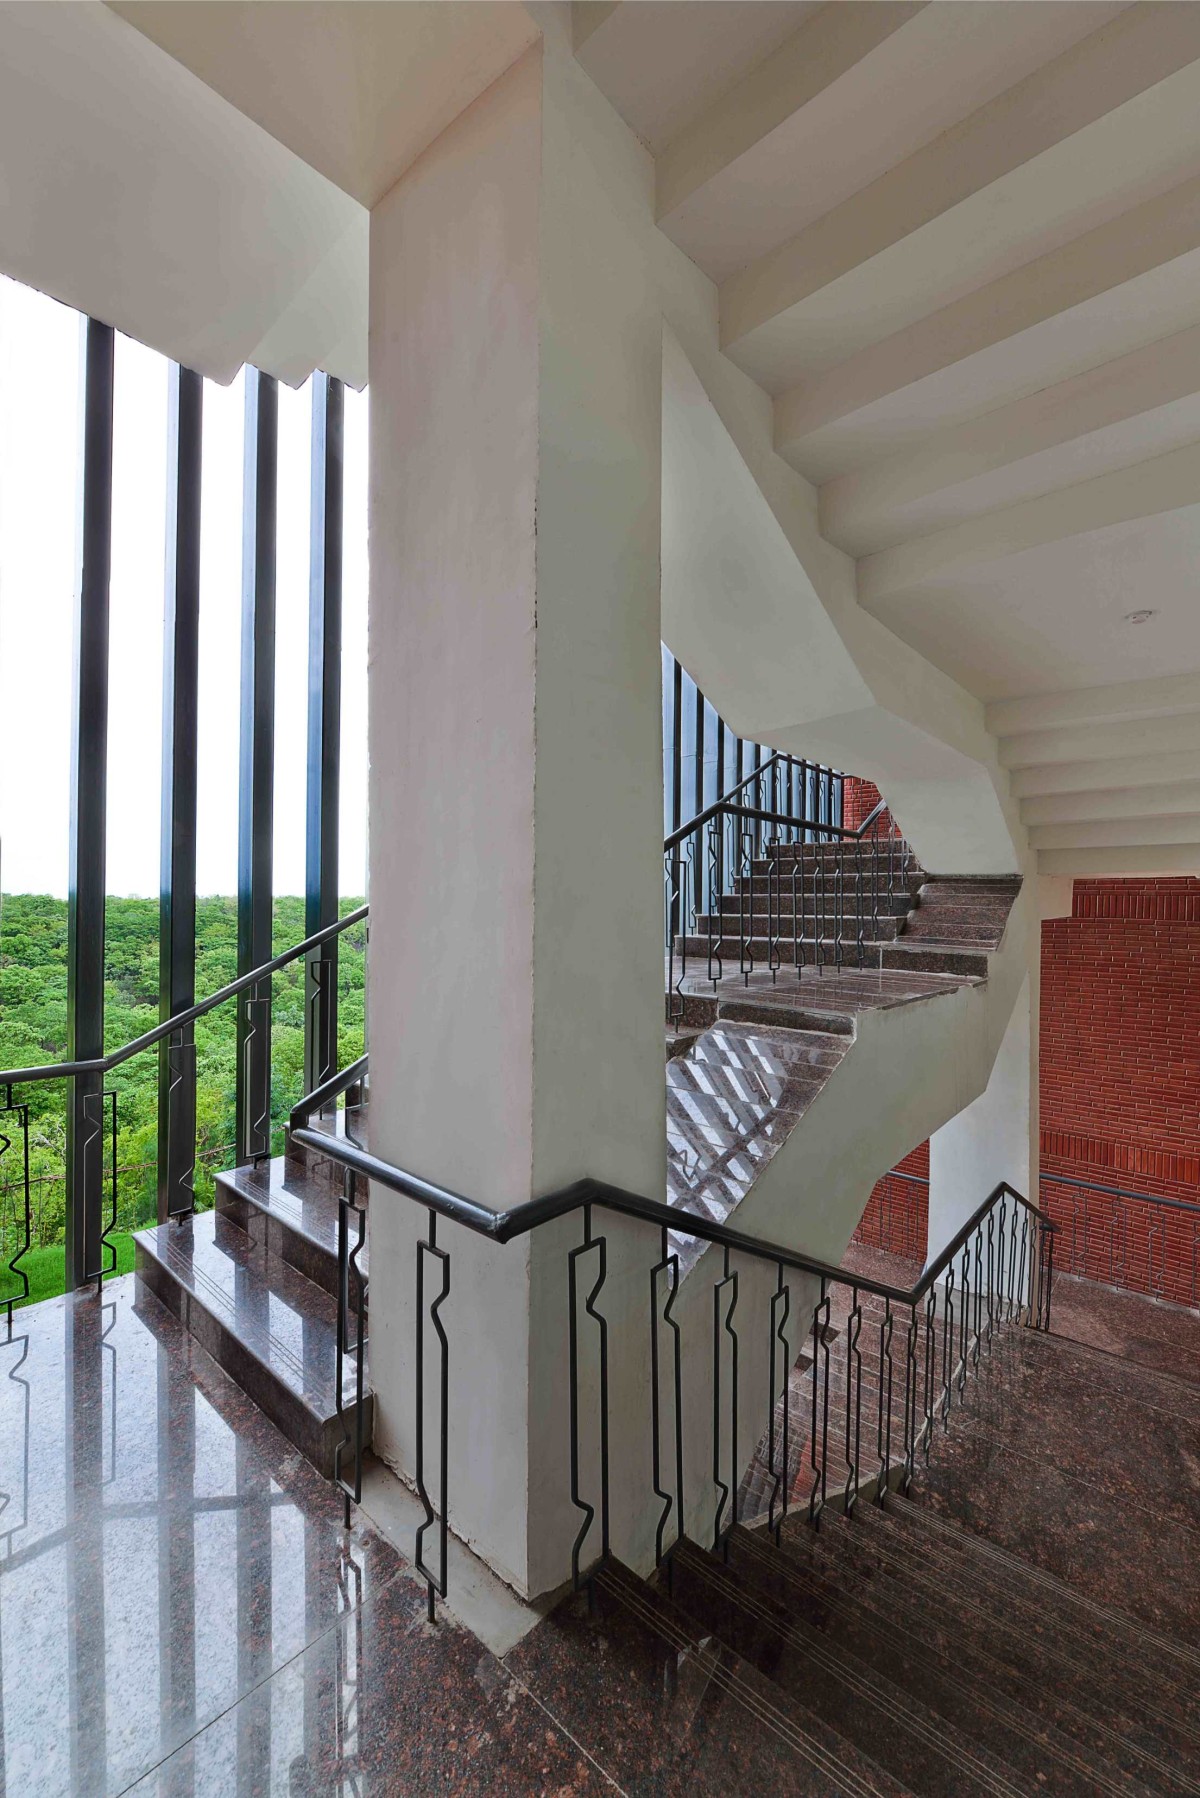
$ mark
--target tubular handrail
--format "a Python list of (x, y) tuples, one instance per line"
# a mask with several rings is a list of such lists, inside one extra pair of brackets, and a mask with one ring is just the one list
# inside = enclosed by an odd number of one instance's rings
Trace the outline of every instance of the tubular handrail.
[(886, 803), (881, 800), (859, 827), (853, 829), (795, 815), (776, 813), (757, 808), (734, 806), (722, 797), (664, 839), (664, 853), (677, 846), (685, 837), (717, 815), (729, 816), (794, 828), (798, 830), (808, 829), (822, 832), (851, 841), (863, 839), (869, 827), (886, 808)]
[(363, 1149), (306, 1127), (293, 1132), (293, 1139), (358, 1174), (427, 1207), (436, 1214), (502, 1244), (526, 1234), (538, 1226), (592, 1205), (614, 1211), (831, 1281), (836, 1281), (904, 1305), (917, 1304), (946, 1269), (992, 1206), (1005, 1193), (1035, 1217), (1043, 1229), (1053, 1233), (1057, 1227), (1032, 1202), (1005, 1181), (998, 1184), (924, 1272), (911, 1291), (858, 1274), (733, 1229), (677, 1207), (586, 1177), (558, 1190), (498, 1211), (389, 1163)]
[(368, 1054), (363, 1055), (342, 1070), (337, 1070), (311, 1092), (300, 1099), (289, 1115), (289, 1132), (294, 1133), (304, 1127), (314, 1111), (319, 1111), (331, 1100), (339, 1096), (363, 1077), (368, 1067)]
[(1200, 1205), (1164, 1195), (1139, 1192), (1059, 1174), (1042, 1169), (1039, 1173), (1039, 1181), (1096, 1192), (1104, 1195), (1192, 1213), (1200, 1214)]
[(0, 1071), (0, 1087), (89, 1074), (104, 1074), (202, 1016), (367, 918), (370, 906), (363, 905), (252, 970), (230, 982), (206, 998), (164, 1020), (150, 1030), (101, 1058), (56, 1063), (16, 1070)]

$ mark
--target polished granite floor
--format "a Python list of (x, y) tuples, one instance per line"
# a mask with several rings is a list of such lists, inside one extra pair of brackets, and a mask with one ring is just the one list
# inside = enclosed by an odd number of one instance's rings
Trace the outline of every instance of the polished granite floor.
[(132, 1275), (107, 1285), (102, 1303), (89, 1292), (18, 1311), (10, 1336), (0, 1335), (0, 1792), (8, 1798), (115, 1798), (235, 1798), (429, 1792), (589, 1793), (612, 1787), (523, 1685), (450, 1617), (426, 1624), (424, 1593), (387, 1541), (366, 1526), (345, 1535), (331, 1489)]
[(1069, 1275), (1055, 1274), (1050, 1325), (1054, 1333), (1118, 1357), (1200, 1385), (1200, 1311)]

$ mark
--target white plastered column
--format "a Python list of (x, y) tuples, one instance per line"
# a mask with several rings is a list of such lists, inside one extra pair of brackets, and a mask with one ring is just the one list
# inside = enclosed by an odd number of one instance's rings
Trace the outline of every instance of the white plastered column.
[[(631, 141), (627, 166), (598, 174), (581, 120), (571, 120), (536, 47), (460, 116), (374, 209), (371, 226), (370, 971), (372, 1151), (499, 1210), (588, 1175), (658, 1197), (665, 1185), (659, 612), (661, 323), (626, 249), (620, 211), (653, 205), (647, 159)], [(522, 1593), (542, 1592), (564, 1579), (578, 1516), (567, 1503), (566, 1253), (580, 1238), (578, 1218), (502, 1247), (441, 1222), (437, 1245), (450, 1253), (450, 1294), (440, 1313), (451, 1345), (449, 1508), (452, 1528)], [(376, 1395), (375, 1449), (405, 1477), (414, 1473), (414, 1263), (426, 1213), (378, 1187), (371, 1194), (370, 1378)], [(621, 1227), (597, 1215), (610, 1240), (606, 1310), (619, 1312), (626, 1283)], [(584, 1477), (594, 1480), (592, 1356), (584, 1327)], [(436, 1500), (436, 1337), (427, 1332), (430, 1482)], [(614, 1536), (625, 1491), (645, 1480), (614, 1441)], [(623, 1360), (614, 1327), (614, 1411), (645, 1369)], [(426, 1262), (433, 1295), (442, 1276)]]

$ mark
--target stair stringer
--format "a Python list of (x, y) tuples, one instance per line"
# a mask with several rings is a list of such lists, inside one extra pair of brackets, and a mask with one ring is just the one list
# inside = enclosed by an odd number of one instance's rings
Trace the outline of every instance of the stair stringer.
[[(919, 1143), (972, 1103), (985, 1090), (1039, 938), (1036, 883), (1028, 880), (1014, 900), (999, 948), (988, 954), (988, 979), (858, 1014), (850, 1048), (730, 1217), (730, 1227), (837, 1266), (854, 1234), (876, 1181)], [(683, 1277), (673, 1314), (681, 1332), (686, 1533), (701, 1546), (712, 1546), (718, 1492), (713, 1477), (714, 1285), (723, 1276), (723, 1250), (712, 1244)], [(730, 1263), (737, 1275), (738, 1377), (738, 1436), (734, 1493), (766, 1431), (771, 1408), (770, 1311), (778, 1275), (775, 1267), (736, 1254)], [(790, 1316), (785, 1328), (790, 1366), (802, 1348), (818, 1296), (817, 1281), (785, 1270)], [(654, 1515), (648, 1513), (622, 1556), (645, 1572), (654, 1564)], [(670, 1466), (667, 1438), (671, 1422), (670, 1367), (664, 1346), (661, 1371), (664, 1465)], [(723, 1344), (722, 1477), (728, 1480), (728, 1337)], [(964, 1195), (968, 1211), (987, 1195)], [(673, 1515), (664, 1537), (668, 1546), (674, 1530)], [(776, 1362), (776, 1397), (782, 1360)]]

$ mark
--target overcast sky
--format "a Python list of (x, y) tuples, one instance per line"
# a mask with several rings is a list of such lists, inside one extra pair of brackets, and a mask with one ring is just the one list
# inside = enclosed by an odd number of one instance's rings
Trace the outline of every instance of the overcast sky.
[[(5, 891), (66, 894), (73, 596), (75, 587), (80, 338), (79, 315), (0, 276), (0, 883)], [(158, 893), (168, 362), (161, 356), (118, 336), (115, 369), (107, 884), (114, 895)], [(243, 393), (241, 376), (227, 389), (205, 381), (202, 513), (198, 888), (202, 893), (235, 892)], [(305, 720), (309, 543), (310, 391), (281, 388), (278, 525), (275, 834), (275, 891), (303, 892)], [(347, 391), (341, 891), (364, 891), (366, 814), (366, 397)]]

